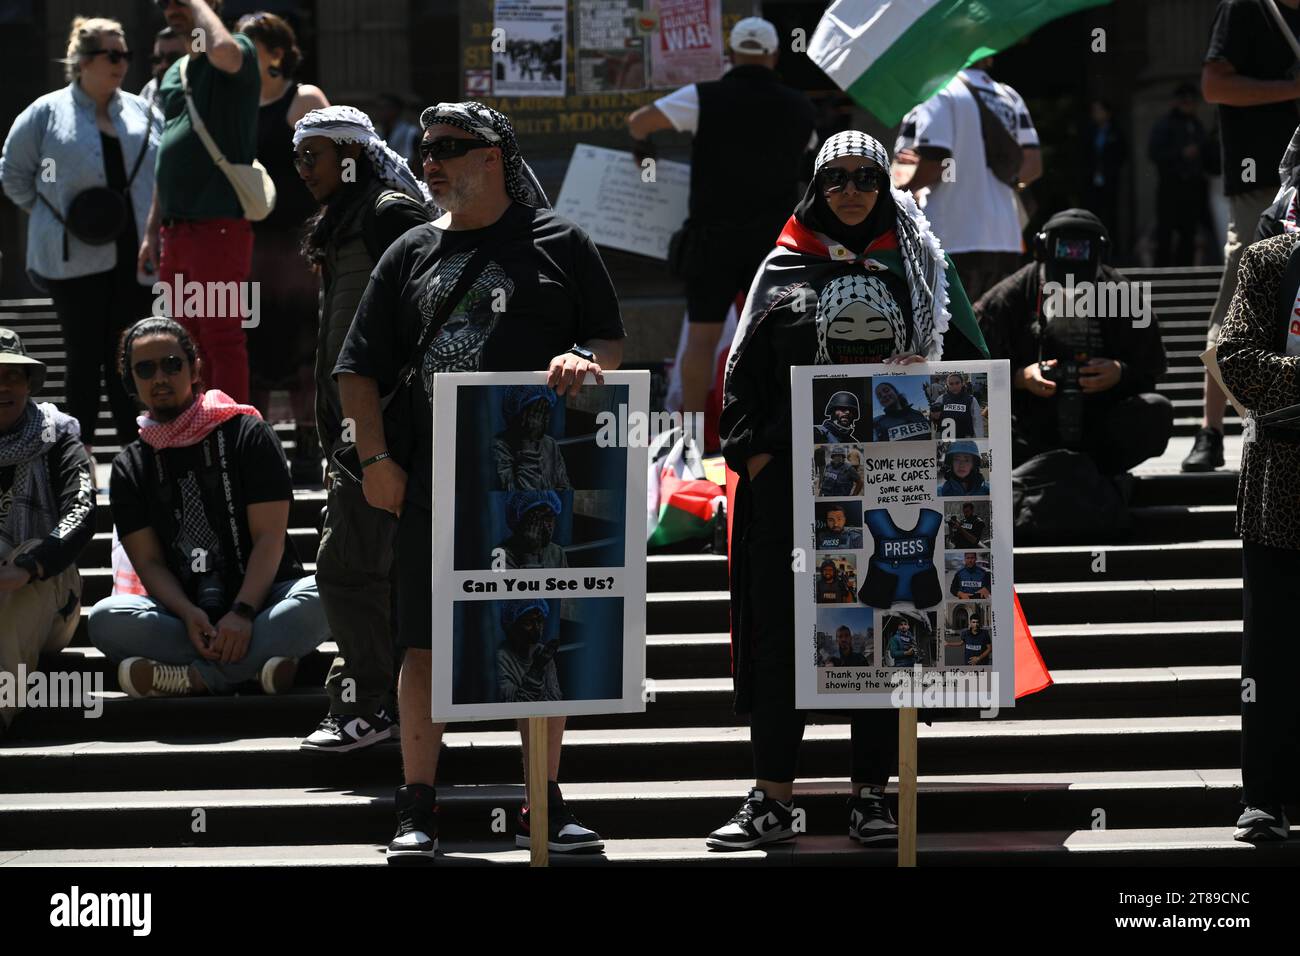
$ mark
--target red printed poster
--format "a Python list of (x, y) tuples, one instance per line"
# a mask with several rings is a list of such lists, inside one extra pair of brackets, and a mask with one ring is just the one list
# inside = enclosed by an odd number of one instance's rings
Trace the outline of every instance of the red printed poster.
[(660, 23), (652, 38), (652, 86), (656, 88), (674, 88), (696, 82), (717, 79), (725, 68), (721, 0), (655, 0)]

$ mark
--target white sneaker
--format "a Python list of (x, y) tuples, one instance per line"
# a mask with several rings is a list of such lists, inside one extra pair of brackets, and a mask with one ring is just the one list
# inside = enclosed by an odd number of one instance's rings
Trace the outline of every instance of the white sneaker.
[(282, 656), (276, 656), (267, 660), (262, 667), (260, 673), (260, 683), (264, 692), (269, 695), (285, 693), (292, 688), (296, 674), (299, 659)]

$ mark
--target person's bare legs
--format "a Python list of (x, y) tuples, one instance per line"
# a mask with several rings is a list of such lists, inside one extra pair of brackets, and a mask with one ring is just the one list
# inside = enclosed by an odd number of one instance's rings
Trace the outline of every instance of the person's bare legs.
[(433, 722), (431, 718), (431, 650), (407, 647), (399, 676), (399, 701), (401, 746), (405, 784), (422, 784), (435, 787), (441, 740), (447, 724)]
[(705, 412), (709, 391), (715, 378), (714, 355), (723, 326), (722, 322), (688, 322), (686, 350), (682, 358), (681, 379), (682, 383), (683, 411)]

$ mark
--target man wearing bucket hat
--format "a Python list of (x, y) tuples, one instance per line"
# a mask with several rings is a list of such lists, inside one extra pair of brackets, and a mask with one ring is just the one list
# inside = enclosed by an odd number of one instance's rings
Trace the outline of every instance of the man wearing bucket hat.
[[(18, 334), (0, 327), (0, 674), (18, 678), (21, 668), (34, 673), (41, 653), (56, 653), (69, 643), (80, 617), (81, 581), (74, 561), (93, 536), (95, 504), (92, 463), (82, 444), (78, 422), (49, 403), (37, 404), (32, 398), (45, 383), (46, 365), (28, 355)], [(15, 705), (0, 706), (0, 736), (17, 716)]]
[(689, 84), (628, 115), (627, 122), (638, 163), (655, 152), (647, 137), (656, 132), (670, 130), (693, 133), (688, 218), (675, 242), (681, 256), (670, 255), (670, 267), (686, 282), (688, 333), (682, 363), (683, 408), (702, 412), (715, 373), (714, 352), (731, 303), (748, 290), (758, 268), (776, 240), (798, 197), (798, 182), (805, 173), (805, 154), (817, 146), (814, 108), (805, 93), (786, 86), (775, 71), (780, 49), (779, 33), (771, 22), (755, 16), (738, 20), (730, 35), (732, 66), (719, 80)]

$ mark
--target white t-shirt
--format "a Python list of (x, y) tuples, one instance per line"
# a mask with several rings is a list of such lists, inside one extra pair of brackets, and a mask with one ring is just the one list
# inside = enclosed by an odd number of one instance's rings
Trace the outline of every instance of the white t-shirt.
[(979, 91), (982, 99), (1024, 147), (1038, 147), (1039, 141), (1026, 106), (1019, 94), (1008, 85), (996, 83), (983, 71), (970, 69), (961, 71), (946, 87), (905, 115), (895, 147), (895, 153), (904, 148), (939, 147), (949, 150), (954, 161), (951, 172), (952, 181), (941, 181), (919, 193), (919, 201), (946, 253), (979, 251), (1022, 252), (1020, 214), (1014, 190), (997, 179), (986, 164), (978, 105), (962, 80), (963, 76)]
[[(668, 118), (676, 131), (694, 133), (698, 131), (698, 122), (700, 107), (697, 84), (688, 84), (669, 94), (654, 101), (654, 105)], [(816, 150), (818, 143), (818, 135), (813, 130), (806, 150)]]

